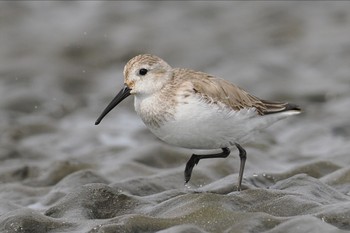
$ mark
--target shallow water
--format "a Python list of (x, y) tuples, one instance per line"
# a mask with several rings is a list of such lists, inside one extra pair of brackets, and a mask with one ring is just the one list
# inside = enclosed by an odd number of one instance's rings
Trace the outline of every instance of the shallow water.
[[(0, 188), (0, 228), (1, 232), (186, 232), (340, 232), (350, 230), (350, 40), (350, 4), (346, 2), (232, 2), (211, 3), (207, 2), (146, 2), (5, 2), (0, 3)], [(140, 53), (152, 53), (164, 58), (171, 66), (192, 68), (220, 76), (265, 99), (286, 100), (300, 104), (304, 110), (303, 114), (275, 124), (244, 146), (248, 154), (243, 183), (243, 191), (237, 192), (235, 186), (238, 178), (239, 160), (236, 149), (227, 159), (201, 161), (194, 169), (189, 185), (183, 185), (183, 169), (192, 151), (171, 147), (157, 140), (146, 128), (134, 112), (132, 98), (126, 100), (106, 117), (99, 126), (94, 126), (94, 121), (122, 85), (122, 69), (127, 60)]]

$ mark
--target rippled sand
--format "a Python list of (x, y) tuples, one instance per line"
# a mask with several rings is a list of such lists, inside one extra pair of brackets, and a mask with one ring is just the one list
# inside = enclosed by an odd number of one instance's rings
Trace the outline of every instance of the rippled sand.
[[(350, 33), (350, 3), (346, 2), (156, 2), (17, 2), (6, 1), (0, 3), (0, 232), (163, 232), (179, 233), (230, 232), (326, 232), (344, 232), (350, 230)], [(157, 140), (145, 127), (133, 110), (132, 98), (128, 99), (109, 114), (99, 126), (94, 125), (95, 120), (122, 85), (122, 69), (127, 60), (139, 53), (153, 53), (163, 58), (173, 66), (191, 68), (220, 76), (265, 99), (285, 100), (300, 104), (304, 110), (303, 114), (278, 123), (259, 135), (251, 143), (244, 145), (248, 154), (242, 192), (236, 192), (239, 164), (238, 152), (234, 149), (228, 158), (202, 161), (194, 169), (191, 182), (184, 187), (183, 174), (185, 164), (193, 151), (171, 147)]]

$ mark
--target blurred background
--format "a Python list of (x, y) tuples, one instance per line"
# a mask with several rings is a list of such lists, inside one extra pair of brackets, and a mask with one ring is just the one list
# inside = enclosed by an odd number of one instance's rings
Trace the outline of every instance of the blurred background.
[[(0, 6), (0, 192), (2, 203), (0, 207), (0, 221), (8, 232), (15, 229), (10, 227), (8, 213), (23, 208), (33, 209), (38, 216), (43, 216), (68, 193), (74, 193), (76, 187), (91, 183), (105, 183), (133, 194), (143, 196), (173, 189), (183, 190), (183, 169), (192, 151), (171, 147), (159, 141), (146, 128), (133, 110), (133, 99), (129, 98), (110, 113), (98, 127), (93, 123), (123, 85), (123, 67), (129, 59), (141, 53), (150, 53), (161, 57), (172, 66), (195, 69), (221, 77), (264, 99), (282, 100), (299, 104), (304, 110), (303, 114), (278, 123), (267, 130), (246, 146), (248, 157), (244, 183), (248, 189), (267, 187), (272, 180), (265, 177), (267, 173), (282, 174), (279, 179), (287, 179), (291, 174), (304, 173), (318, 179), (339, 170), (346, 171), (337, 181), (337, 190), (348, 197), (350, 190), (348, 176), (350, 143), (350, 2), (254, 2), (178, 2), (48, 1), (1, 1)], [(236, 182), (239, 164), (238, 153), (234, 151), (227, 160), (202, 161), (195, 168), (189, 189), (196, 189), (212, 183), (231, 191), (226, 185)], [(89, 171), (97, 175), (93, 180), (75, 179), (68, 184), (57, 186), (63, 180), (80, 171)], [(144, 187), (146, 182), (152, 182), (151, 186)]]

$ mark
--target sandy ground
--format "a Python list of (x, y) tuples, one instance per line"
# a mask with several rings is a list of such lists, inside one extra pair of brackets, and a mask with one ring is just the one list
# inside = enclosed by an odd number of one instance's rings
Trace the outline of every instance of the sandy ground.
[[(101, 2), (88, 1), (74, 2), (54, 2), (0, 1), (0, 232), (169, 232), (173, 233), (186, 232), (202, 233), (207, 232), (341, 232), (350, 229), (350, 22), (350, 3), (346, 2)], [(133, 110), (133, 99), (129, 98), (108, 115), (99, 126), (93, 125), (97, 117), (122, 86), (122, 68), (128, 60), (139, 53), (151, 53), (161, 57), (174, 67), (184, 67), (203, 71), (229, 80), (261, 98), (294, 102), (302, 106), (303, 114), (275, 124), (245, 145), (248, 155), (242, 191), (236, 192), (239, 163), (238, 152), (232, 147), (232, 154), (226, 159), (202, 161), (195, 167), (190, 184), (183, 186), (183, 167), (193, 151), (168, 146), (155, 138), (146, 128)]]

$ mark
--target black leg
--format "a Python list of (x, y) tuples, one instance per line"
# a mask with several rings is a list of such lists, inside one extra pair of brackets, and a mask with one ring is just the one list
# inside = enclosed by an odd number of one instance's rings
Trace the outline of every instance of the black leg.
[[(226, 158), (230, 153), (230, 152), (229, 148), (222, 148), (222, 152), (217, 154), (201, 155), (193, 154), (187, 163), (186, 166), (184, 173), (185, 179), (185, 183), (186, 183), (190, 180), (192, 172), (194, 166), (198, 164), (198, 163), (201, 159), (214, 158)], [(236, 147), (238, 145), (237, 143)], [(241, 160), (242, 162), (242, 157)]]
[(245, 149), (240, 146), (240, 145), (236, 143), (237, 144), (235, 144), (239, 151), (240, 163), (239, 175), (238, 182), (238, 188), (237, 186), (238, 191), (241, 191), (241, 187), (243, 176), (244, 169), (245, 165), (246, 159), (247, 158)]

